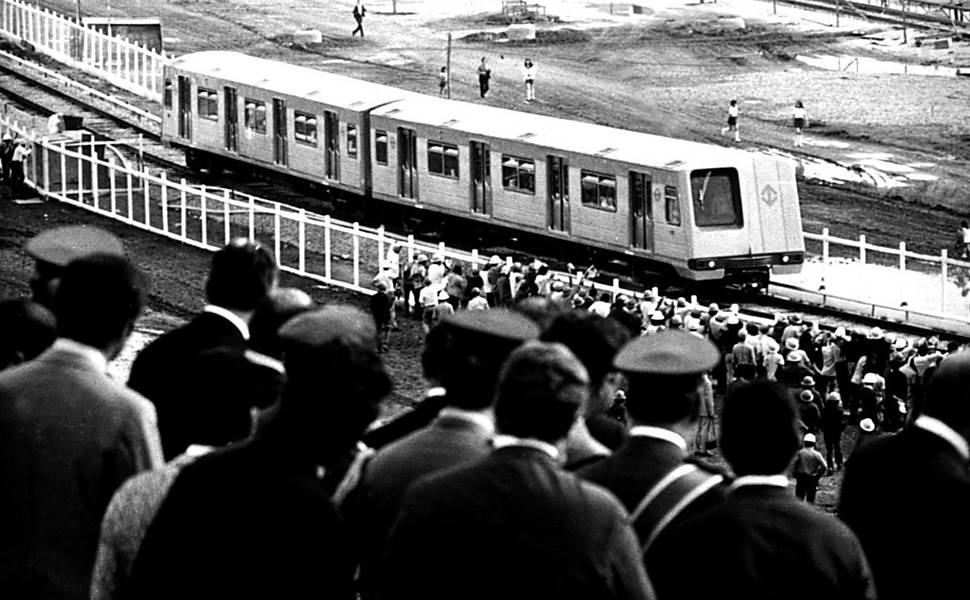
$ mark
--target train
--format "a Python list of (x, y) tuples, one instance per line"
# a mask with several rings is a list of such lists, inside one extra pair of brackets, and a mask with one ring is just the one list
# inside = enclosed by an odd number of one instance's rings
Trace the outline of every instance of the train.
[(364, 201), (376, 200), (478, 224), (488, 225), (623, 257), (654, 273), (671, 274), (689, 282), (734, 282), (765, 286), (771, 274), (798, 273), (805, 257), (794, 161), (781, 157), (427, 95), (303, 67), (227, 51), (206, 51), (183, 55), (166, 65), (164, 75), (162, 136), (165, 143), (184, 150), (188, 167), (196, 169), (265, 169), (352, 194)]

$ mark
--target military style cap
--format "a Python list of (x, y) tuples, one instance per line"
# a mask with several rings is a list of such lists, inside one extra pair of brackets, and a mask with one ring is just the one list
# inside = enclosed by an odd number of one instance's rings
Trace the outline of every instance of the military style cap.
[(632, 374), (685, 375), (705, 373), (717, 365), (721, 358), (720, 352), (715, 345), (706, 339), (682, 330), (672, 329), (636, 338), (621, 349), (614, 360), (614, 367), (621, 371)]
[(286, 342), (299, 344), (312, 347), (320, 347), (340, 337), (347, 337), (366, 344), (371, 344), (376, 334), (376, 329), (372, 318), (361, 310), (349, 305), (329, 305), (316, 310), (303, 313), (287, 321), (280, 329), (278, 333), (280, 339)]
[(533, 321), (522, 315), (506, 309), (494, 309), (487, 311), (472, 311), (462, 310), (448, 316), (442, 320), (442, 324), (446, 325), (456, 330), (471, 333), (513, 341), (523, 341), (537, 338), (539, 334), (539, 328)]
[(47, 230), (33, 237), (26, 245), (26, 252), (36, 260), (63, 267), (79, 257), (95, 254), (106, 254), (125, 257), (125, 251), (122, 242), (112, 234), (97, 227), (83, 226), (65, 226)]

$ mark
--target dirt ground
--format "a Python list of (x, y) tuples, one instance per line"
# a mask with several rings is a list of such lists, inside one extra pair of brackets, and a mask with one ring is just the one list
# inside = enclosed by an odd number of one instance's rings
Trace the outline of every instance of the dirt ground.
[[(646, 14), (629, 18), (609, 14), (609, 5), (569, 0), (546, 1), (547, 13), (560, 16), (559, 24), (540, 25), (536, 42), (516, 43), (505, 39), (500, 0), (387, 0), (366, 3), (365, 38), (352, 37), (351, 0), (182, 0), (112, 0), (107, 4), (84, 3), (85, 15), (115, 17), (161, 17), (166, 50), (177, 55), (207, 49), (236, 50), (429, 93), (437, 93), (437, 72), (446, 62), (448, 33), (452, 34), (451, 58), (452, 98), (479, 103), (475, 67), (484, 55), (494, 72), (489, 104), (711, 143), (730, 144), (719, 132), (729, 98), (741, 100), (743, 148), (772, 150), (850, 165), (860, 156), (878, 156), (929, 170), (936, 180), (883, 189), (800, 181), (804, 226), (812, 232), (828, 226), (834, 235), (853, 238), (865, 232), (871, 242), (893, 246), (904, 240), (911, 250), (933, 254), (949, 243), (960, 219), (970, 216), (967, 161), (970, 156), (970, 79), (835, 72), (816, 69), (794, 60), (798, 54), (831, 54), (967, 67), (966, 43), (949, 50), (925, 50), (897, 43), (900, 33), (843, 17), (841, 28), (833, 28), (830, 17), (803, 13), (783, 7), (773, 16), (770, 1), (732, 0), (703, 4), (674, 0), (643, 2)], [(17, 206), (5, 201), (0, 202), (0, 295), (25, 295), (30, 263), (20, 248), (31, 235), (51, 225), (81, 222), (97, 223), (122, 237), (134, 258), (147, 270), (153, 284), (150, 315), (143, 326), (165, 328), (199, 309), (208, 254), (57, 205)], [(420, 393), (421, 382), (415, 349), (420, 347), (420, 330), (408, 321), (392, 337), (387, 363), (397, 384), (392, 412)], [(808, 145), (795, 153), (791, 147), (790, 110), (795, 99), (802, 99), (809, 113)], [(538, 64), (537, 102), (526, 106), (518, 67), (527, 55)], [(324, 43), (307, 46), (293, 45), (293, 33), (306, 28), (320, 29)], [(361, 298), (331, 289), (313, 289), (318, 300), (363, 303)], [(825, 478), (818, 502), (831, 509), (839, 477)], [(73, 15), (75, 0), (41, 0), (41, 4)], [(745, 29), (732, 29), (730, 17), (742, 16)], [(306, 282), (283, 281), (304, 288)]]

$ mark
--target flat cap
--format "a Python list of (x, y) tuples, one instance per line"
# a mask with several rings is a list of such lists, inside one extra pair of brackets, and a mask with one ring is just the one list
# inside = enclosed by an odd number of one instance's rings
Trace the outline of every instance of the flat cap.
[(637, 337), (621, 349), (614, 360), (614, 367), (623, 372), (634, 374), (686, 375), (704, 373), (717, 365), (721, 358), (720, 352), (714, 344), (706, 339), (682, 330), (672, 329), (658, 332), (648, 336)]
[(336, 304), (300, 314), (286, 322), (279, 330), (278, 335), (282, 341), (310, 347), (320, 347), (338, 338), (347, 338), (366, 344), (371, 344), (376, 334), (376, 329), (372, 318), (356, 307)]
[(505, 309), (495, 309), (487, 311), (472, 311), (462, 310), (446, 317), (442, 320), (442, 324), (456, 331), (470, 333), (507, 340), (520, 341), (535, 339), (539, 336), (539, 328), (532, 320), (518, 313)]
[(26, 252), (36, 260), (63, 267), (79, 257), (95, 254), (107, 254), (121, 257), (125, 256), (124, 246), (120, 240), (111, 233), (96, 227), (74, 225), (54, 228), (45, 231), (32, 238), (26, 245)]

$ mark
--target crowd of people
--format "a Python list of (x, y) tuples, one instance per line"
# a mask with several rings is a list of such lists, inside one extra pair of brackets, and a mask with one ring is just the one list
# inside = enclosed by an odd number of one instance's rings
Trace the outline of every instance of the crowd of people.
[[(345, 304), (318, 305), (300, 289), (278, 287), (276, 259), (258, 242), (236, 239), (214, 254), (204, 290), (205, 309), (186, 324), (157, 338), (137, 355), (126, 385), (105, 374), (144, 308), (148, 282), (114, 236), (89, 226), (42, 232), (25, 250), (36, 262), (31, 298), (0, 301), (0, 587), (16, 598), (326, 597), (351, 598), (698, 598), (719, 595), (767, 598), (942, 598), (960, 587), (963, 535), (970, 530), (970, 352), (929, 339), (911, 343), (879, 331), (828, 331), (793, 314), (763, 323), (744, 318), (735, 308), (701, 307), (654, 293), (617, 298), (591, 284), (592, 269), (557, 281), (540, 262), (517, 266), (494, 257), (484, 271), (420, 254), (409, 262), (391, 246), (367, 312)], [(412, 410), (386, 423), (375, 420), (393, 384), (380, 356), (397, 319), (419, 318), (426, 331), (420, 360), (427, 386)], [(819, 477), (845, 466), (837, 516), (811, 505)], [(866, 434), (854, 449), (842, 449), (841, 433), (848, 425)], [(704, 459), (715, 443), (727, 464), (717, 468)]]

